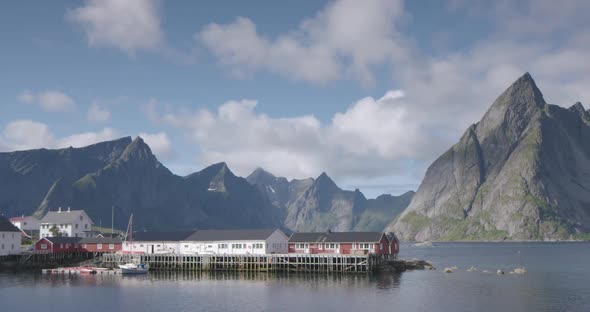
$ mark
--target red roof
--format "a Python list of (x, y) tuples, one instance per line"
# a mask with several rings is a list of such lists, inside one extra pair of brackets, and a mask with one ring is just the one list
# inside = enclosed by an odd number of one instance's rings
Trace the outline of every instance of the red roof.
[(11, 222), (22, 221), (27, 217), (13, 217), (9, 219)]

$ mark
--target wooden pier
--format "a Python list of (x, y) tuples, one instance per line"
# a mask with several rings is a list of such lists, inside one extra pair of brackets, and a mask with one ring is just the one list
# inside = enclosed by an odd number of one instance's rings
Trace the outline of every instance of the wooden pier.
[(128, 262), (133, 258), (149, 264), (151, 270), (186, 271), (212, 271), (277, 272), (326, 272), (355, 273), (372, 272), (381, 264), (388, 260), (387, 256), (369, 255), (312, 254), (281, 254), (259, 255), (188, 255), (166, 254), (144, 254), (140, 255), (118, 254), (103, 254), (101, 261), (104, 267), (114, 267), (118, 264)]
[(75, 253), (25, 253), (18, 255), (0, 256), (0, 268), (54, 268), (78, 263), (92, 259), (100, 255), (98, 253), (82, 252), (77, 252)]

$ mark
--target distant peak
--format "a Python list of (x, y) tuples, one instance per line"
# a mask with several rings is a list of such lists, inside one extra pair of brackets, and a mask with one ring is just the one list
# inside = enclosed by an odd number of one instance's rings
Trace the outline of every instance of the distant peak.
[(584, 106), (580, 103), (582, 102), (577, 102), (569, 108), (569, 110), (574, 111), (580, 113), (586, 112)]
[(322, 172), (315, 181), (315, 184), (319, 187), (338, 188), (338, 187), (332, 179), (324, 172)]
[(267, 171), (260, 167), (257, 167), (251, 174), (246, 177), (246, 180), (251, 184), (273, 184), (277, 178), (271, 173)]

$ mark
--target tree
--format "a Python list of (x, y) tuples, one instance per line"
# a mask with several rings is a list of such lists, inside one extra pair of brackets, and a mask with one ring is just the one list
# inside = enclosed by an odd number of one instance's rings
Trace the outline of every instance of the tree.
[(51, 232), (52, 237), (62, 237), (63, 235), (63, 233), (61, 233), (58, 227), (54, 224), (49, 230), (50, 234)]

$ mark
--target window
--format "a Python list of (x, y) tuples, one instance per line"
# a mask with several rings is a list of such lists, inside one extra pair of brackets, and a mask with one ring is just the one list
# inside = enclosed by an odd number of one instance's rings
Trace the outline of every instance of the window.
[(75, 228), (78, 229), (78, 224), (75, 224)]
[(97, 244), (97, 248), (98, 250), (102, 250), (102, 244)]
[(235, 249), (242, 249), (242, 244), (232, 244), (232, 248)]
[(190, 246), (188, 245), (184, 245), (185, 248), (188, 248)]
[(82, 244), (82, 246), (85, 250), (87, 248), (87, 244)]
[(263, 244), (259, 243), (255, 243), (257, 244), (254, 244), (254, 249), (261, 249), (263, 248)]
[(47, 248), (47, 244), (41, 244), (40, 246), (42, 250), (46, 250)]
[(12, 250), (14, 250), (14, 244), (12, 244), (11, 247)]
[(68, 243), (66, 243), (65, 248), (69, 248), (70, 246), (70, 244)]
[(323, 244), (318, 244), (318, 249), (321, 250), (323, 249)]
[(64, 248), (63, 243), (60, 243), (60, 248), (63, 249)]
[(157, 247), (161, 247), (160, 243), (159, 245), (158, 243)]
[(109, 249), (112, 250), (115, 248), (114, 245), (115, 244), (109, 244)]
[(80, 217), (79, 217), (81, 221), (83, 220), (83, 216), (81, 214)]
[(23, 226), (26, 226), (27, 224), (27, 222), (23, 222)]
[(85, 224), (84, 227), (86, 230), (88, 228), (88, 224)]
[(218, 244), (218, 248), (221, 249), (227, 249), (227, 244)]

